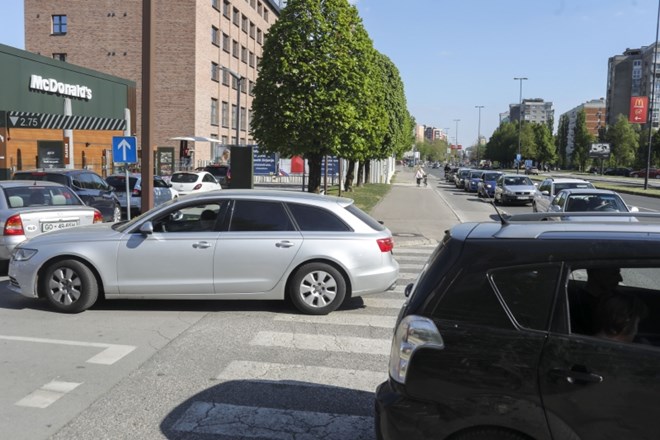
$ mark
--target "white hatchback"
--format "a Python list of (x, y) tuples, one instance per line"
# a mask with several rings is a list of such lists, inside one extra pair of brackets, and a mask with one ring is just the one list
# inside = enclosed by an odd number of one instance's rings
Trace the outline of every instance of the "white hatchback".
[(221, 186), (213, 175), (208, 172), (204, 171), (187, 172), (181, 171), (172, 174), (170, 182), (172, 186), (181, 196), (192, 193), (196, 193), (221, 189)]

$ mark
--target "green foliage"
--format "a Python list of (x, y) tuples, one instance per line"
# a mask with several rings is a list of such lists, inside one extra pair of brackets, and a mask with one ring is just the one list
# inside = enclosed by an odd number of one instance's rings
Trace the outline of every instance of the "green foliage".
[(580, 110), (577, 114), (574, 132), (574, 148), (572, 156), (572, 161), (574, 165), (578, 165), (579, 169), (584, 170), (589, 159), (588, 154), (592, 143), (594, 143), (594, 137), (589, 132), (586, 125), (586, 114), (584, 110)]
[(611, 155), (609, 161), (610, 166), (629, 166), (635, 164), (637, 155), (639, 151), (640, 143), (639, 135), (633, 126), (624, 115), (618, 115), (614, 124), (608, 127), (606, 137), (607, 141), (610, 145), (610, 151)]
[(568, 165), (567, 150), (568, 138), (569, 120), (566, 115), (561, 115), (559, 122), (557, 135), (555, 139), (555, 143), (560, 167), (564, 168)]
[(536, 147), (536, 160), (541, 163), (555, 163), (557, 159), (557, 152), (551, 131), (547, 124), (533, 124), (533, 128)]
[(504, 164), (512, 164), (517, 153), (518, 137), (517, 125), (510, 122), (506, 122), (501, 124), (495, 131), (486, 145), (485, 152), (485, 157), (491, 160)]

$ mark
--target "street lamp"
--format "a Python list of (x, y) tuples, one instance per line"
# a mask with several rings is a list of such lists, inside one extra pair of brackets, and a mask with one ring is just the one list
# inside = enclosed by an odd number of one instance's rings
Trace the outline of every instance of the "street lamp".
[(485, 107), (482, 105), (478, 105), (474, 107), (478, 109), (478, 135), (476, 156), (477, 168), (479, 165), (479, 150), (481, 138), (480, 130), (481, 116), (481, 109)]
[(449, 136), (449, 132), (450, 128), (444, 128), (446, 137), (447, 144), (449, 148), (449, 152), (447, 156), (448, 157), (447, 159), (448, 163), (451, 159), (451, 143)]
[(236, 145), (240, 145), (240, 103), (241, 89), (242, 81), (246, 78), (241, 75), (233, 71), (226, 67), (222, 66), (220, 68), (224, 71), (231, 75), (237, 82), (237, 94), (236, 127)]
[(521, 141), (522, 121), (523, 123), (522, 114), (522, 81), (529, 79), (526, 77), (514, 77), (514, 80), (518, 80), (520, 83), (519, 107), (519, 125), (518, 130), (519, 128), (518, 145), (518, 156), (517, 167), (517, 174), (519, 174), (520, 164), (519, 160), (522, 158), (521, 153)]
[(459, 141), (458, 140), (458, 122), (460, 122), (460, 119), (455, 119), (453, 120), (456, 124), (455, 135), (456, 148), (458, 152)]

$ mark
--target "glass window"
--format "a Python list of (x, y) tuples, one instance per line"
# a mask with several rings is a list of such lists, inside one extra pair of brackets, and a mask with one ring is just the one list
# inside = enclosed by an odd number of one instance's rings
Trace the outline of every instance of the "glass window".
[(230, 36), (224, 33), (222, 35), (222, 46), (224, 51), (228, 53), (230, 52)]
[(262, 42), (262, 31), (259, 29), (257, 29), (257, 41), (260, 45)]
[(342, 232), (351, 231), (351, 228), (347, 225), (338, 217), (334, 213), (322, 208), (300, 204), (291, 203), (287, 205), (293, 216), (300, 230), (305, 231), (315, 231)]
[(233, 57), (238, 58), (239, 56), (239, 45), (237, 41), (236, 40), (232, 40), (232, 56), (235, 56)]
[(241, 15), (238, 9), (234, 8), (233, 11), (233, 15), (232, 20), (234, 25), (239, 26), (240, 24), (240, 15)]
[(247, 126), (246, 122), (247, 122), (246, 112), (246, 108), (245, 107), (241, 107), (240, 114), (241, 118), (240, 120), (241, 130), (244, 131), (246, 130)]
[(211, 62), (211, 79), (216, 82), (219, 81), (219, 66), (217, 63), (213, 62)]
[(243, 32), (247, 33), (248, 31), (248, 25), (249, 21), (247, 17), (244, 15), (242, 15), (241, 22), (241, 28)]
[[(222, 127), (229, 127), (229, 117), (228, 102), (223, 101), (222, 104)], [(222, 142), (225, 143), (227, 142)]]
[(224, 0), (223, 5), (223, 15), (228, 18), (230, 17), (230, 7), (231, 9), (230, 3), (228, 0)]
[(241, 61), (245, 63), (249, 62), (248, 61), (248, 51), (246, 47), (242, 46), (241, 49)]
[(67, 55), (66, 53), (53, 53), (53, 59), (55, 59), (61, 61), (66, 61)]
[(174, 211), (170, 211), (153, 221), (154, 232), (161, 233), (180, 233), (203, 232), (211, 232), (218, 231), (224, 218), (227, 208), (228, 202), (222, 202), (222, 205), (217, 203), (187, 206)]
[(62, 35), (67, 33), (67, 26), (68, 28), (67, 19), (67, 15), (52, 15), (52, 34), (58, 35)]
[(213, 8), (218, 9), (218, 0), (211, 0), (212, 7), (215, 7)]
[(491, 274), (491, 279), (494, 285), (512, 316), (519, 325), (526, 328), (541, 330), (547, 330), (551, 310), (560, 277), (560, 269), (558, 265), (542, 267), (520, 267), (498, 270)]
[(230, 73), (229, 75), (228, 71), (223, 69), (222, 72), (222, 84), (226, 86), (230, 85), (229, 84), (229, 79)]
[(211, 125), (218, 125), (218, 100), (214, 98), (211, 98), (211, 116), (210, 114), (211, 120), (210, 119)]
[(255, 37), (255, 27), (256, 27), (254, 23), (250, 22), (249, 25), (249, 35), (253, 40)]
[(250, 67), (254, 67), (255, 65), (255, 55), (254, 53), (250, 51), (249, 54), (249, 65)]
[(212, 34), (211, 32), (212, 40), (212, 44), (219, 46), (220, 41), (219, 40), (219, 30), (217, 27), (213, 26), (212, 27)]
[(235, 232), (240, 231), (294, 231), (293, 225), (281, 202), (272, 202), (245, 200), (237, 200), (234, 206), (230, 224), (229, 231)]

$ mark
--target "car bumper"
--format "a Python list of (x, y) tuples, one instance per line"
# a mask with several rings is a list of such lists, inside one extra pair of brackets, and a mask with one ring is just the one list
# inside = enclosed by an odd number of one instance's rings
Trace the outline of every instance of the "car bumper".
[(23, 235), (19, 235), (15, 236), (0, 236), (0, 260), (9, 260), (12, 252), (15, 247), (20, 243), (26, 240), (26, 237)]
[(502, 195), (502, 198), (505, 202), (510, 203), (518, 203), (525, 204), (533, 202), (534, 198), (533, 196), (519, 195)]
[(30, 298), (38, 298), (38, 295), (36, 287), (36, 275), (39, 267), (33, 259), (17, 262), (13, 260), (10, 260), (8, 273), (9, 279), (8, 289), (14, 292)]
[(376, 293), (380, 293), (392, 289), (397, 283), (399, 276), (399, 264), (392, 257), (391, 261), (372, 270), (359, 273), (355, 275), (352, 281), (352, 296), (358, 296)]

